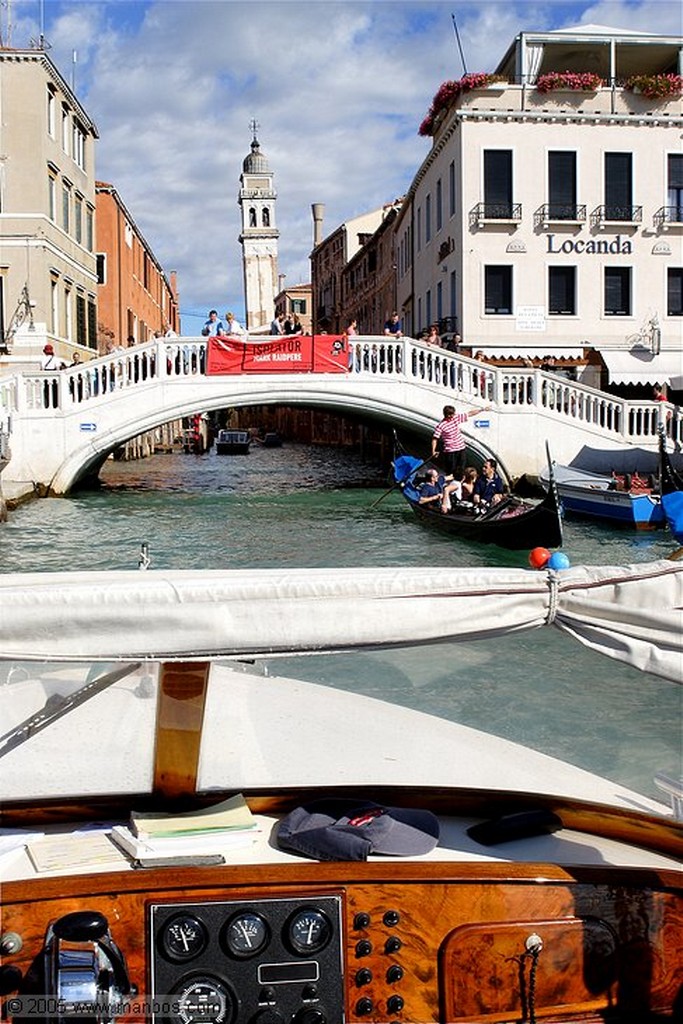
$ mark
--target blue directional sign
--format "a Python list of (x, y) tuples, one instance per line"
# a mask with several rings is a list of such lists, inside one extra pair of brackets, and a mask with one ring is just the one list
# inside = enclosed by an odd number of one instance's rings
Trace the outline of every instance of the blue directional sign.
[(478, 428), (486, 428), (490, 427), (490, 421), (487, 419), (474, 419), (474, 426)]
[(97, 424), (90, 422), (81, 422), (80, 425), (80, 430), (84, 432), (95, 432), (97, 429)]

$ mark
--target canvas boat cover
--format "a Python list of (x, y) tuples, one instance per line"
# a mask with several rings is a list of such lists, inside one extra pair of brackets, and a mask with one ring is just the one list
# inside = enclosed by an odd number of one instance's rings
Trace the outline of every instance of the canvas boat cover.
[(324, 652), (471, 639), (541, 628), (559, 629), (594, 650), (661, 677), (683, 683), (683, 562), (665, 560), (628, 566), (608, 567), (577, 566), (563, 571), (483, 568), (405, 568), (269, 569), (218, 571), (146, 571), (22, 574), (0, 576), (0, 658), (14, 660), (184, 660)]

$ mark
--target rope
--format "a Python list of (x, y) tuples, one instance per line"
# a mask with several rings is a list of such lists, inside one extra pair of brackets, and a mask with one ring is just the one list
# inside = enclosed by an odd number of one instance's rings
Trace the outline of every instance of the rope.
[(548, 610), (545, 622), (546, 626), (554, 623), (556, 616), (559, 597), (559, 576), (557, 572), (553, 570), (548, 570), (547, 580), (549, 589), (549, 599)]

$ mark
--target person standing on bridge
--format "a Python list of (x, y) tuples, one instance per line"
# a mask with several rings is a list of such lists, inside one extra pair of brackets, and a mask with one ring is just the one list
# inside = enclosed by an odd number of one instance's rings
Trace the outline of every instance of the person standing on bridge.
[(452, 475), (455, 481), (461, 481), (464, 475), (466, 455), (466, 443), (460, 429), (460, 424), (466, 422), (469, 418), (477, 415), (481, 412), (487, 411), (490, 407), (481, 410), (473, 409), (466, 413), (456, 413), (455, 407), (447, 404), (443, 409), (443, 419), (437, 424), (432, 437), (432, 457), (436, 457), (440, 448), (440, 460), (445, 470), (447, 475)]
[(223, 323), (218, 317), (217, 310), (213, 309), (208, 313), (208, 318), (202, 330), (202, 336), (210, 336), (212, 337), (224, 333), (224, 327)]

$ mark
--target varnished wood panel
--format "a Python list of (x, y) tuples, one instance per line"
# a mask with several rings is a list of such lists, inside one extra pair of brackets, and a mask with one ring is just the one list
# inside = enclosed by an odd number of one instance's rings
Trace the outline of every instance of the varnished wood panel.
[[(646, 1023), (670, 1014), (683, 983), (683, 903), (680, 891), (657, 890), (655, 877), (646, 873), (626, 884), (560, 880), (538, 882), (531, 877), (503, 880), (492, 874), (487, 881), (437, 877), (439, 867), (454, 872), (454, 866), (389, 863), (297, 865), (288, 885), (285, 872), (277, 885), (252, 871), (248, 881), (237, 869), (200, 869), (164, 872), (135, 872), (108, 877), (109, 891), (98, 890), (104, 876), (81, 878), (79, 892), (59, 890), (66, 880), (39, 880), (50, 885), (50, 895), (29, 900), (30, 887), (25, 885), (22, 898), (18, 885), (3, 893), (3, 932), (16, 931), (24, 942), (20, 953), (4, 958), (3, 965), (25, 973), (41, 948), (47, 925), (61, 915), (86, 908), (100, 911), (108, 918), (113, 936), (126, 957), (132, 980), (142, 994), (149, 989), (149, 966), (146, 933), (149, 903), (236, 899), (255, 901), (279, 896), (298, 897), (338, 893), (342, 896), (346, 1021), (376, 1024), (390, 1020), (419, 1024), (497, 1019), (480, 1015), (456, 1016), (462, 995), (455, 976), (467, 970), (468, 957), (480, 960), (485, 977), (491, 977), (491, 960), (517, 955), (519, 943), (529, 928), (546, 929), (556, 953), (546, 957), (567, 972), (563, 999), (573, 1000), (586, 1021), (610, 1004), (616, 1021)], [(614, 937), (614, 968), (601, 953), (587, 963), (579, 935), (590, 935), (595, 950), (599, 948), (605, 930)], [(520, 993), (515, 973), (501, 971), (502, 984), (518, 987), (507, 996), (513, 1003)], [(387, 1009), (392, 995), (404, 1000), (401, 1011), (392, 1015)], [(546, 1000), (547, 979), (539, 967), (539, 991)], [(358, 981), (361, 968), (370, 971), (370, 981)], [(419, 867), (429, 868), (430, 878), (417, 878)], [(363, 998), (371, 1001), (372, 1011), (361, 1013)], [(399, 966), (402, 977), (394, 979), (387, 973)], [(571, 1020), (571, 1005), (559, 1019)], [(469, 977), (472, 992), (480, 983)], [(111, 883), (116, 879), (125, 885), (117, 889)], [(403, 873), (406, 880), (388, 878)]]

